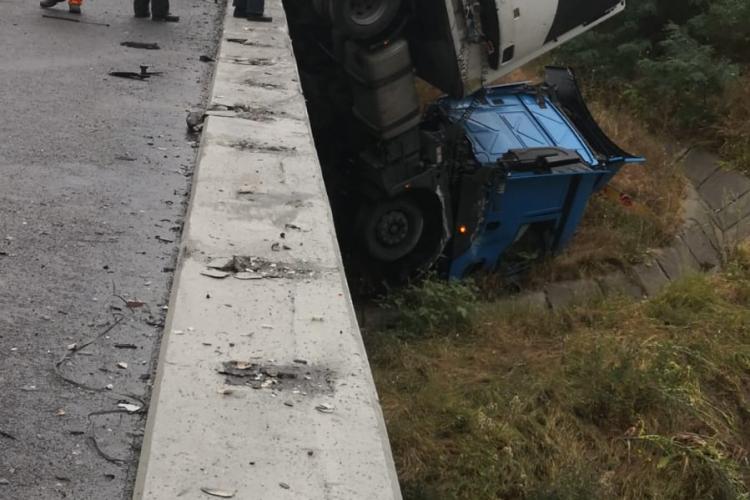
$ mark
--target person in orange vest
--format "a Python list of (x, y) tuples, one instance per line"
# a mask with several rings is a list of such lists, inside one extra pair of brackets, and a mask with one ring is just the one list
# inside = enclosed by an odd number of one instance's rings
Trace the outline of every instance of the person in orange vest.
[[(69, 12), (75, 14), (81, 14), (81, 8), (82, 0), (67, 0), (69, 7)], [(45, 9), (53, 7), (57, 4), (62, 2), (66, 0), (41, 0), (40, 6)]]

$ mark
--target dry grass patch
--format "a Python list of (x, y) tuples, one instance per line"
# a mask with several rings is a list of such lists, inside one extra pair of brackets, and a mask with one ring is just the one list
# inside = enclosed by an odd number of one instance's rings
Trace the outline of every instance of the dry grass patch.
[(750, 250), (739, 251), (724, 274), (713, 277), (694, 276), (674, 285), (661, 296), (649, 302), (605, 301), (555, 314), (509, 308), (494, 302), (469, 301), (471, 290), (446, 289), (437, 294), (438, 283), (430, 283), (432, 298), (426, 301), (415, 299), (421, 287), (408, 290), (412, 298), (400, 304), (405, 315), (443, 315), (460, 307), (469, 325), (453, 321), (435, 322), (428, 328), (413, 329), (412, 316), (393, 330), (368, 336), (368, 347), (406, 500), (559, 499), (619, 498), (628, 499), (748, 499), (750, 415)]

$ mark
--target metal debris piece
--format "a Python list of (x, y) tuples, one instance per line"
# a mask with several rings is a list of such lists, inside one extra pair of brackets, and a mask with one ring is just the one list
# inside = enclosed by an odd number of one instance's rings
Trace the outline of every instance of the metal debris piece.
[(193, 111), (188, 113), (186, 120), (187, 127), (190, 132), (198, 132), (202, 130), (206, 115), (205, 111), (200, 110), (198, 111)]
[(260, 274), (253, 272), (239, 272), (234, 275), (235, 280), (236, 279), (243, 280), (259, 280), (264, 279), (264, 276)]
[(233, 498), (237, 492), (232, 492), (224, 490), (216, 489), (211, 488), (201, 487), (201, 491), (206, 494), (216, 497), (223, 498)]
[(74, 351), (77, 349), (77, 343), (74, 343), (67, 345), (67, 350)]
[(223, 279), (229, 276), (230, 274), (229, 272), (223, 271), (216, 269), (207, 268), (207, 269), (201, 272), (201, 275), (217, 279)]
[(145, 302), (135, 299), (131, 300), (127, 300), (126, 303), (126, 307), (127, 307), (132, 310), (135, 309), (143, 307), (145, 304)]
[(125, 362), (119, 362), (115, 365), (119, 368), (122, 369), (126, 369), (128, 368), (128, 364)]
[(128, 72), (118, 71), (110, 72), (109, 75), (121, 78), (140, 80), (142, 81), (148, 79), (152, 76), (156, 76), (161, 75), (161, 72), (148, 72), (148, 66), (142, 65), (141, 64), (139, 73), (133, 72)]
[(241, 361), (231, 361), (229, 364), (230, 367), (233, 368), (240, 370), (247, 370), (256, 367), (257, 365), (253, 363)]
[(158, 43), (135, 42), (133, 41), (126, 41), (121, 43), (121, 46), (132, 48), (142, 49), (147, 50), (160, 50)]
[(134, 404), (126, 403), (119, 403), (117, 406), (122, 409), (126, 410), (129, 413), (133, 413), (138, 412), (141, 408), (142, 407)]
[(327, 413), (327, 414), (335, 412), (334, 411), (334, 407), (331, 405), (324, 403), (317, 406), (316, 405), (316, 410), (322, 413)]
[(61, 408), (56, 411), (55, 415), (59, 417), (64, 416), (66, 415), (66, 411), (63, 409)]
[(231, 257), (218, 257), (214, 258), (211, 258), (207, 266), (207, 267), (211, 269), (215, 269), (223, 271), (230, 271), (233, 269), (233, 265), (234, 259)]
[(135, 344), (115, 343), (114, 346), (115, 348), (124, 349), (137, 349), (137, 347)]

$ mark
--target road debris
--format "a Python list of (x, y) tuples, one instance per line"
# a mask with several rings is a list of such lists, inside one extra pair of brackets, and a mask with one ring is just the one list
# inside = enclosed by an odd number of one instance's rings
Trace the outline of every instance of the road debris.
[(189, 132), (199, 132), (202, 130), (206, 115), (205, 111), (195, 111), (189, 112), (186, 118), (186, 122), (187, 126)]
[(334, 407), (331, 405), (325, 403), (318, 405), (315, 409), (320, 412), (323, 413), (329, 414), (334, 412)]
[(126, 403), (119, 403), (117, 406), (122, 409), (128, 412), (129, 413), (134, 413), (139, 411), (143, 407), (134, 404)]
[(286, 489), (290, 489), (290, 485), (286, 484), (288, 483), (280, 482), (279, 485), (281, 488)]
[(55, 414), (56, 416), (61, 417), (66, 415), (66, 411), (63, 409), (61, 408), (57, 410)]
[(241, 280), (259, 280), (264, 279), (264, 276), (260, 274), (253, 272), (239, 272), (232, 276), (236, 279)]
[(224, 362), (218, 372), (226, 376), (225, 384), (232, 386), (248, 386), (254, 389), (271, 389), (276, 392), (289, 391), (293, 394), (306, 395), (310, 393), (323, 394), (332, 394), (334, 389), (334, 374), (330, 370), (311, 367), (303, 364), (297, 363), (286, 365), (264, 364), (254, 362), (233, 360)]
[(206, 494), (216, 497), (223, 498), (233, 498), (237, 492), (232, 492), (225, 490), (216, 489), (204, 487), (201, 487), (201, 491)]
[(10, 481), (4, 478), (0, 478), (0, 485), (9, 485), (10, 483)]
[(123, 370), (128, 368), (128, 364), (125, 362), (118, 362), (116, 365), (118, 368), (123, 369)]
[(9, 433), (4, 431), (0, 430), (0, 437), (4, 437), (4, 438), (12, 440), (16, 440), (16, 437)]
[(230, 273), (225, 271), (220, 271), (222, 270), (208, 268), (208, 269), (201, 271), (201, 275), (209, 277), (216, 279), (223, 279), (231, 275)]
[(62, 16), (58, 16), (47, 14), (42, 14), (43, 18), (60, 20), (78, 23), (108, 27), (110, 27), (111, 24), (92, 21), (82, 20), (83, 19)]
[(145, 306), (145, 302), (136, 299), (132, 299), (130, 300), (126, 300), (125, 302), (127, 307), (132, 310)]
[(206, 55), (202, 55), (199, 57), (199, 61), (204, 62), (214, 62), (215, 60), (214, 58)]
[(116, 343), (115, 342), (114, 347), (120, 349), (137, 349), (137, 345), (133, 344), (120, 343)]
[(160, 50), (160, 46), (156, 43), (137, 42), (131, 41), (126, 41), (119, 44), (125, 47), (141, 49), (148, 50)]
[(231, 271), (233, 266), (233, 257), (215, 257), (211, 258), (207, 266), (208, 268), (221, 270), (224, 271)]
[(111, 76), (122, 78), (138, 80), (146, 80), (153, 76), (157, 76), (163, 74), (160, 72), (149, 72), (148, 70), (149, 66), (141, 65), (140, 68), (140, 72), (115, 71), (107, 73)]

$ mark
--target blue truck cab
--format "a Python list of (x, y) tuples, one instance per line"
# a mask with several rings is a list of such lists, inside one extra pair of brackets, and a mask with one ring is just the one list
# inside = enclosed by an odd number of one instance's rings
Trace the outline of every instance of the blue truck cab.
[(452, 278), (462, 278), (480, 269), (511, 274), (521, 271), (531, 261), (560, 252), (570, 242), (582, 218), (590, 197), (607, 184), (624, 164), (644, 162), (643, 158), (627, 154), (611, 141), (594, 121), (583, 100), (572, 71), (562, 68), (548, 68), (545, 85), (536, 87), (524, 84), (491, 87), (476, 96), (464, 99), (442, 99), (436, 105), (452, 124), (461, 126), (475, 161), (473, 170), (465, 171), (459, 181), (460, 200), (475, 200), (457, 204), (453, 210), (453, 236), (446, 250), (448, 256), (447, 273)]

